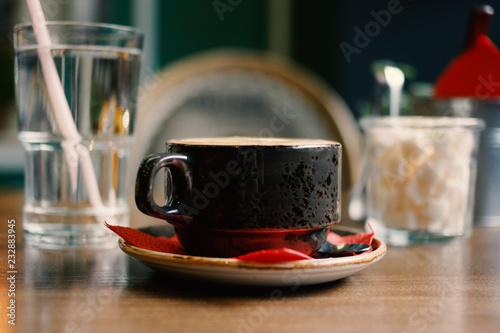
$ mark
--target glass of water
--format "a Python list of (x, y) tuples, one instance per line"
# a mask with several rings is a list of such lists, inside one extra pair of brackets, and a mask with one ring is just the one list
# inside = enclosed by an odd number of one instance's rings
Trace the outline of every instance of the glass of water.
[[(19, 123), (19, 138), (25, 148), (25, 202), (23, 210), (23, 226), (27, 241), (44, 248), (60, 248), (112, 244), (114, 237), (103, 225), (104, 220), (112, 224), (129, 225), (129, 208), (127, 203), (128, 161), (131, 147), (142, 54), (143, 35), (137, 30), (122, 26), (93, 23), (63, 22), (48, 22), (47, 26), (52, 42), (50, 48), (74, 122), (82, 139), (78, 142), (67, 141), (56, 119), (39, 57), (40, 51), (32, 24), (17, 25), (14, 30), (16, 100)], [(83, 148), (93, 169), (102, 203), (98, 205), (92, 204), (85, 178), (85, 165), (77, 152)]]

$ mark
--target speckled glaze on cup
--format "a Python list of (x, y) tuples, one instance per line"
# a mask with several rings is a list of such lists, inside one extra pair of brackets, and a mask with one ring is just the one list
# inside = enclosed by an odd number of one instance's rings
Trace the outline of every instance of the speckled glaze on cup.
[[(315, 252), (325, 241), (329, 228), (340, 221), (341, 144), (332, 141), (303, 139), (265, 139), (233, 137), (227, 138), (185, 139), (168, 142), (166, 153), (152, 154), (143, 160), (138, 172), (136, 186), (136, 203), (140, 210), (146, 214), (163, 219), (174, 225), (180, 241), (190, 253), (211, 256), (230, 257), (258, 250), (287, 247), (309, 254)], [(156, 174), (163, 168), (168, 170), (166, 178), (167, 197), (165, 206), (160, 206), (153, 200), (153, 185)]]

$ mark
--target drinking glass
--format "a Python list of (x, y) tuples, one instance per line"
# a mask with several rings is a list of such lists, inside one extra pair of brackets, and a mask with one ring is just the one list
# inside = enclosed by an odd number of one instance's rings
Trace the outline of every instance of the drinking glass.
[[(41, 51), (32, 24), (17, 25), (14, 29), (16, 99), (19, 123), (19, 138), (25, 150), (25, 201), (23, 211), (23, 225), (26, 240), (40, 247), (55, 248), (109, 244), (115, 238), (103, 225), (104, 221), (120, 225), (129, 225), (129, 208), (127, 202), (128, 161), (131, 147), (142, 53), (143, 35), (138, 31), (128, 27), (96, 23), (60, 22), (48, 22), (47, 26), (52, 42), (50, 48), (74, 122), (81, 137), (81, 142), (68, 141), (56, 120), (55, 109), (50, 98), (39, 56)], [(84, 175), (93, 167), (102, 204), (94, 205)], [(90, 164), (83, 163), (78, 152), (86, 152)]]
[(480, 119), (472, 118), (404, 116), (401, 117), (369, 117), (361, 119), (361, 124), (365, 132), (368, 175), (367, 180), (366, 197), (368, 220), (378, 235), (392, 245), (407, 245), (432, 242), (470, 235), (472, 224), (479, 134), (485, 123)]

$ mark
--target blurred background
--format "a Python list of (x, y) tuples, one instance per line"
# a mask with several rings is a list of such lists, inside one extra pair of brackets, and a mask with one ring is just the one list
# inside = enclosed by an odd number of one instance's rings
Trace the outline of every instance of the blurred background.
[[(407, 76), (406, 88), (411, 90), (411, 85), (427, 88), (433, 83), (451, 59), (461, 51), (470, 7), (480, 4), (474, 1), (389, 0), (361, 1), (337, 0), (131, 0), (41, 0), (47, 20), (95, 21), (136, 26), (146, 33), (146, 42), (143, 75), (151, 75), (173, 62), (204, 51), (225, 48), (247, 49), (276, 53), (293, 60), (322, 79), (343, 98), (356, 119), (368, 108), (374, 85), (372, 66), (375, 60), (389, 59), (405, 67)], [(31, 21), (24, 0), (0, 0), (0, 172), (2, 184), (22, 185), (23, 159), (22, 149), (17, 141), (17, 128), (15, 112), (13, 72), (13, 53), (10, 35), (14, 24)], [(500, 19), (493, 18), (489, 36), (495, 43), (500, 44)], [(500, 10), (500, 1), (488, 1), (493, 8)], [(390, 16), (382, 15), (389, 12)]]

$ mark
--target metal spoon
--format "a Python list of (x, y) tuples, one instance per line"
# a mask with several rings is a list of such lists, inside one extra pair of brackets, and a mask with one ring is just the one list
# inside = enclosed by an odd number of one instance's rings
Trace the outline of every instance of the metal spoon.
[[(375, 74), (378, 90), (383, 91), (387, 88), (389, 89), (389, 115), (394, 117), (399, 116), (402, 91), (405, 79), (403, 71), (391, 63), (382, 63), (376, 66)], [(366, 183), (368, 179), (368, 174), (366, 156), (366, 152), (361, 165), (361, 172), (353, 186), (348, 196), (348, 214), (351, 219), (355, 221), (362, 221), (366, 216), (366, 207), (365, 197)], [(375, 102), (374, 110), (374, 115), (381, 115), (381, 97), (380, 93)]]
[(346, 256), (354, 254), (359, 254), (367, 251), (371, 249), (371, 245), (358, 243), (354, 244), (339, 244), (335, 245), (330, 243), (331, 242), (326, 242), (318, 251), (310, 256), (317, 259)]
[(385, 78), (386, 78), (389, 89), (389, 111), (390, 116), (399, 116), (400, 104), (401, 103), (402, 89), (404, 84), (405, 78), (404, 74), (400, 68), (393, 66), (386, 66), (384, 69)]

